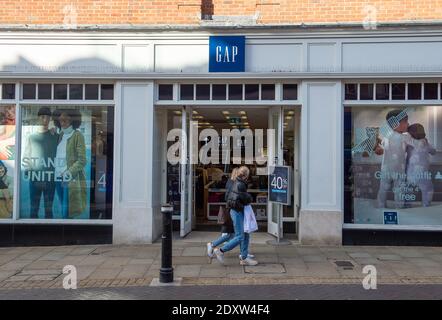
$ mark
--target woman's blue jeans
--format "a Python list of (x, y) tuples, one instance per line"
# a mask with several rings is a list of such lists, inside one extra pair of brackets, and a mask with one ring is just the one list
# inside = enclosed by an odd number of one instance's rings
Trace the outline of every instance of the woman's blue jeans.
[(224, 253), (233, 249), (240, 244), (240, 253), (242, 259), (246, 259), (248, 255), (249, 239), (249, 234), (244, 232), (244, 216), (243, 212), (238, 212), (230, 208), (230, 213), (233, 223), (235, 234), (234, 238), (225, 244), (221, 249)]
[(222, 235), (217, 239), (212, 242), (212, 246), (216, 247), (230, 240), (234, 237), (234, 233), (222, 233)]

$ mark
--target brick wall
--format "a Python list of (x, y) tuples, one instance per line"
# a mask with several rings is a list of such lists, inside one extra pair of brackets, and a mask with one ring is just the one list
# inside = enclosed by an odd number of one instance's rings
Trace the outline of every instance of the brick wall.
[(79, 25), (88, 24), (199, 24), (201, 15), (216, 15), (220, 16), (243, 15), (254, 15), (259, 13), (258, 23), (265, 24), (296, 23), (312, 23), (361, 22), (375, 19), (380, 22), (423, 21), (428, 20), (442, 20), (442, 0), (160, 0), (19, 0), (0, 0), (0, 24), (52, 24), (75, 23)]

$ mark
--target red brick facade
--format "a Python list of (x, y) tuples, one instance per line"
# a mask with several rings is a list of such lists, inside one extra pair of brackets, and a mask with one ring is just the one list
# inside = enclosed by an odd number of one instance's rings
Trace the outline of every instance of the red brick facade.
[(178, 25), (186, 24), (197, 25), (201, 22), (201, 17), (206, 15), (225, 16), (258, 16), (257, 24), (283, 24), (351, 22), (356, 23), (361, 23), (365, 21), (394, 22), (420, 21), (442, 20), (442, 0), (160, 0), (16, 0), (0, 0), (0, 24), (26, 24), (30, 25), (74, 23), (80, 25), (90, 24), (109, 25), (119, 24), (124, 25), (130, 24), (139, 25), (163, 24)]

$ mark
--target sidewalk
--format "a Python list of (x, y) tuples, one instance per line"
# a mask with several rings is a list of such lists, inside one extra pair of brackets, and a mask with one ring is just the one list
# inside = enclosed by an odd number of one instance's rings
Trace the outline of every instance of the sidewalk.
[[(220, 265), (215, 258), (210, 265), (206, 255), (206, 242), (216, 237), (219, 233), (203, 232), (193, 232), (185, 239), (173, 238), (173, 255), (174, 275), (176, 279), (181, 278), (181, 285), (205, 285), (288, 284), (360, 284), (366, 275), (361, 272), (365, 265), (376, 265), (379, 284), (442, 284), (442, 247), (390, 247), (346, 246), (338, 247), (289, 245), (285, 246), (272, 246), (265, 243), (273, 237), (264, 233), (254, 234), (252, 238), (251, 251), (256, 257), (260, 264), (254, 267), (241, 267), (238, 262), (238, 249), (226, 255), (225, 266)], [(98, 288), (103, 287), (149, 286), (154, 278), (158, 278), (161, 261), (161, 242), (150, 245), (118, 246), (114, 245), (41, 247), (0, 248), (0, 289), (45, 288), (62, 288), (64, 265), (74, 265), (77, 269), (78, 287)]]

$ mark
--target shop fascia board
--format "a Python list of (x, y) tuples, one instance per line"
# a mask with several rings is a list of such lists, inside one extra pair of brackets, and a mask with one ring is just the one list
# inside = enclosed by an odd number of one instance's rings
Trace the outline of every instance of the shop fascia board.
[(5, 79), (9, 81), (26, 79), (31, 80), (37, 79), (42, 80), (43, 78), (52, 79), (94, 79), (98, 80), (102, 79), (111, 80), (173, 80), (177, 81), (186, 80), (200, 80), (204, 79), (215, 80), (223, 80), (240, 79), (257, 81), (264, 80), (292, 80), (300, 81), (305, 79), (312, 80), (327, 80), (334, 81), (344, 79), (369, 79), (372, 81), (375, 79), (383, 80), (390, 79), (397, 81), (398, 78), (403, 79), (433, 78), (439, 82), (442, 77), (442, 71), (426, 72), (401, 72), (389, 73), (329, 72), (320, 73), (316, 72), (288, 72), (258, 73), (254, 72), (238, 73), (202, 73), (198, 74), (180, 73), (126, 73), (122, 72), (108, 73), (90, 73), (72, 72), (68, 73), (48, 72), (0, 72), (0, 80)]

